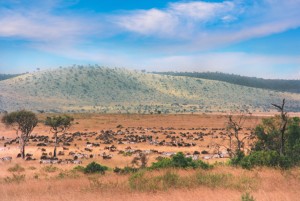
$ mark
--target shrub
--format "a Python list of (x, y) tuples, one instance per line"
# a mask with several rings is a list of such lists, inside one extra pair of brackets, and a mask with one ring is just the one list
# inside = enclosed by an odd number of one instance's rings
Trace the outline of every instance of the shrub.
[(76, 179), (74, 178), (79, 178), (79, 175), (75, 172), (77, 171), (72, 170), (70, 171), (66, 170), (61, 172), (57, 175), (58, 180), (59, 179), (69, 178)]
[(249, 193), (247, 192), (243, 194), (241, 198), (242, 201), (255, 201), (254, 197)]
[(25, 171), (25, 167), (24, 169), (21, 165), (18, 164), (16, 164), (12, 167), (8, 168), (8, 171), (11, 172), (21, 172)]
[(173, 168), (195, 168), (193, 169), (197, 168), (208, 169), (212, 167), (211, 165), (200, 160), (193, 161), (192, 158), (186, 158), (182, 152), (177, 153), (177, 154), (170, 158), (163, 158), (158, 161), (159, 162), (152, 163), (152, 167), (151, 165), (150, 169)]
[(114, 172), (118, 174), (128, 174), (137, 172), (139, 169), (137, 168), (129, 167), (127, 166), (123, 168), (115, 167), (113, 170)]
[(60, 169), (52, 165), (48, 165), (48, 166), (43, 167), (43, 170), (46, 172), (51, 173), (55, 172), (59, 170)]
[(20, 183), (24, 181), (25, 181), (25, 175), (21, 174), (22, 175), (18, 174), (13, 174), (12, 177), (8, 177), (8, 176), (5, 178), (4, 179), (5, 182), (8, 183)]
[(244, 152), (241, 151), (237, 151), (236, 155), (230, 160), (230, 164), (234, 166), (235, 166), (239, 165), (241, 161), (245, 156)]
[(285, 169), (290, 167), (292, 166), (292, 162), (289, 157), (284, 156), (280, 156), (278, 152), (274, 151), (255, 151), (250, 154), (251, 155), (241, 157), (242, 155), (236, 157), (231, 160), (231, 164), (235, 165), (239, 165), (243, 168), (248, 169), (250, 169), (257, 166), (278, 167)]
[(96, 173), (105, 174), (105, 171), (109, 169), (107, 168), (109, 167), (103, 166), (95, 162), (91, 162), (91, 163), (87, 165), (84, 169), (84, 173), (87, 174)]
[(84, 172), (85, 168), (85, 167), (79, 165), (77, 166), (76, 166), (72, 169), (79, 172)]
[(164, 168), (173, 167), (172, 160), (169, 158), (164, 158), (162, 159), (157, 162), (152, 163), (151, 167), (149, 168), (154, 169), (159, 169)]

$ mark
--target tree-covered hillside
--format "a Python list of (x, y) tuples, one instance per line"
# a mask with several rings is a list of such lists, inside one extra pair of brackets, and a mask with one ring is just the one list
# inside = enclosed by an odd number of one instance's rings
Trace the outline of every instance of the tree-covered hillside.
[(21, 74), (0, 74), (0, 81), (3, 80), (9, 79), (15, 77), (19, 76)]
[(245, 86), (257, 88), (268, 89), (278, 91), (291, 92), (296, 93), (300, 93), (300, 80), (292, 80), (270, 79), (265, 79), (253, 77), (242, 76), (233, 74), (229, 74), (218, 72), (154, 72), (157, 74), (176, 76), (184, 76), (198, 78), (213, 80), (223, 81), (226, 82), (243, 86)]
[(300, 111), (300, 94), (279, 92), (251, 87), (242, 86), (219, 81), (182, 76), (159, 75), (117, 68), (108, 68), (96, 66), (73, 66), (68, 68), (63, 68), (48, 70), (25, 74), (17, 77), (1, 81), (0, 84), (0, 109), (11, 111), (22, 109), (50, 112), (88, 112), (111, 113), (139, 113), (143, 114), (156, 113), (160, 113), (165, 114), (172, 113), (235, 112), (245, 111), (260, 112), (266, 112), (274, 109), (270, 104), (280, 102), (284, 98), (288, 99), (287, 110), (292, 111)]

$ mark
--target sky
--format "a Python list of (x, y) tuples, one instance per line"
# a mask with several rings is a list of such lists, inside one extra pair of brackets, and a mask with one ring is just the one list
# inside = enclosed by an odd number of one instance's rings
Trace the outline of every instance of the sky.
[(42, 70), (50, 68), (65, 67), (75, 65), (97, 65), (109, 67), (116, 67), (152, 71), (174, 71), (221, 72), (268, 78), (293, 79), (300, 79), (300, 0), (208, 0), (204, 1), (194, 0), (171, 1), (166, 0), (33, 0), (0, 0), (0, 73), (16, 73), (33, 72), (38, 68)]

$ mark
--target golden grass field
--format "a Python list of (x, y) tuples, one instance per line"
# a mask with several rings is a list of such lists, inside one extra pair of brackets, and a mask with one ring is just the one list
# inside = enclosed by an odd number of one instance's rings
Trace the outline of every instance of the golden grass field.
[[(168, 200), (241, 200), (242, 194), (249, 192), (257, 200), (300, 200), (300, 168), (284, 171), (275, 169), (261, 168), (249, 171), (224, 165), (228, 159), (210, 159), (208, 163), (223, 162), (210, 170), (177, 170), (173, 169), (145, 172), (145, 181), (140, 189), (133, 189), (130, 185), (130, 175), (118, 175), (110, 171), (103, 175), (86, 175), (80, 172), (73, 171), (75, 164), (62, 165), (58, 164), (53, 165), (39, 164), (39, 160), (33, 161), (25, 161), (16, 158), (18, 151), (18, 146), (14, 144), (7, 149), (0, 152), (0, 157), (13, 156), (12, 162), (0, 162), (0, 201), (7, 201), (14, 200), (18, 201), (59, 200), (63, 201), (68, 200), (81, 201), (108, 200), (121, 201), (130, 200), (153, 200), (157, 201)], [(213, 128), (225, 128), (227, 118), (223, 115), (103, 115), (89, 114), (74, 114), (75, 123), (68, 132), (98, 132), (102, 130), (117, 130), (117, 125), (122, 125), (123, 129), (140, 127), (156, 129), (172, 127), (175, 132), (191, 132), (193, 128), (207, 128), (207, 132), (211, 132)], [(182, 147), (156, 146), (145, 143), (116, 145), (118, 150), (123, 150), (129, 145), (133, 149), (166, 151), (190, 153), (194, 151), (210, 150), (206, 146), (214, 142), (227, 143), (219, 138), (217, 139), (206, 136), (203, 141), (197, 141), (197, 145), (193, 147)], [(120, 156), (117, 152), (113, 152), (113, 157), (109, 160), (104, 160), (100, 157), (83, 160), (83, 166), (94, 161), (111, 168), (129, 166), (133, 156)], [(179, 178), (178, 183), (165, 188), (161, 182), (153, 187), (152, 179), (169, 173), (176, 174)], [(264, 115), (251, 116), (244, 124), (244, 128), (252, 128), (260, 122)], [(47, 128), (41, 123), (33, 130), (33, 135), (52, 135)], [(15, 132), (0, 123), (0, 136), (15, 138)], [(42, 152), (34, 144), (30, 143), (26, 148), (26, 153), (32, 153), (38, 160)], [(70, 145), (70, 150), (83, 152), (86, 140), (77, 143), (77, 147)], [(94, 148), (92, 153), (97, 154), (103, 152), (106, 145), (101, 144), (100, 147)], [(207, 179), (201, 183), (194, 182), (197, 175)], [(150, 154), (148, 165), (155, 161), (156, 155)], [(163, 133), (154, 134), (159, 139), (164, 139)], [(47, 146), (47, 152), (53, 151), (53, 146)], [(43, 120), (47, 115), (43, 114), (38, 117)], [(3, 147), (4, 141), (0, 141), (0, 147)], [(62, 151), (62, 146), (57, 149)], [(91, 138), (91, 142), (95, 139)]]

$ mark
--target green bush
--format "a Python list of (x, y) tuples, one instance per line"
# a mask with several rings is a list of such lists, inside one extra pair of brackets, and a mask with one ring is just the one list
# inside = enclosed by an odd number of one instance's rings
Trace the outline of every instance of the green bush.
[(186, 158), (182, 152), (180, 152), (170, 158), (163, 158), (161, 159), (157, 162), (152, 163), (150, 169), (173, 168), (197, 168), (208, 169), (212, 167), (211, 165), (200, 160), (193, 161), (192, 158)]
[(164, 158), (162, 159), (157, 162), (152, 163), (151, 167), (149, 168), (154, 169), (159, 169), (164, 168), (173, 167), (172, 160), (173, 159), (168, 158)]
[(84, 169), (84, 173), (87, 174), (96, 173), (105, 174), (105, 171), (109, 169), (107, 168), (109, 167), (103, 166), (95, 162), (91, 162), (91, 163), (87, 165)]
[(240, 151), (237, 151), (236, 155), (230, 160), (229, 164), (233, 165), (234, 166), (240, 165), (241, 160), (245, 157), (245, 156), (244, 152)]
[(249, 156), (238, 155), (235, 158), (231, 159), (231, 164), (235, 165), (239, 165), (243, 168), (248, 169), (259, 166), (275, 167), (279, 167), (284, 169), (288, 168), (292, 166), (292, 162), (289, 157), (284, 156), (280, 156), (278, 152), (274, 151), (255, 151), (248, 155)]

